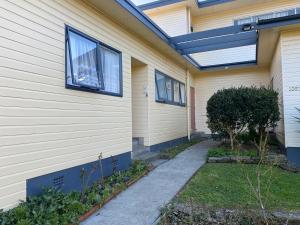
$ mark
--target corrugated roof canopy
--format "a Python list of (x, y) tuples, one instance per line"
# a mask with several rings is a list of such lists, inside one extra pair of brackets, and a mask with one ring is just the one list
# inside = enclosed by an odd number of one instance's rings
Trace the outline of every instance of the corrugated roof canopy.
[(239, 47), (231, 48), (205, 52), (190, 54), (191, 57), (204, 68), (207, 67), (216, 67), (220, 66), (237, 64), (246, 63), (256, 63), (256, 44), (252, 45)]

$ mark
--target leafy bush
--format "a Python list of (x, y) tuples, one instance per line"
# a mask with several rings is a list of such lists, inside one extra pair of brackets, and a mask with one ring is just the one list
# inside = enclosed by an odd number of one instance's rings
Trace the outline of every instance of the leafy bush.
[(242, 87), (240, 88), (232, 88), (220, 90), (216, 93), (208, 100), (207, 104), (207, 108), (208, 126), (213, 133), (227, 133), (230, 138), (231, 144), (231, 149), (234, 150), (234, 142), (236, 137), (244, 128), (246, 124), (245, 119), (247, 110), (245, 110), (243, 96), (240, 94), (248, 89)]
[(148, 170), (148, 166), (144, 163), (136, 160), (127, 171), (118, 172), (105, 179), (103, 183), (96, 183), (90, 187), (85, 189), (83, 195), (79, 192), (64, 193), (58, 190), (52, 189), (46, 189), (42, 195), (28, 198), (26, 202), (21, 202), (18, 207), (5, 212), (0, 210), (0, 225), (60, 225), (79, 224), (79, 217), (96, 205), (104, 202), (116, 191), (126, 189), (126, 182), (134, 180), (143, 174)]
[[(278, 103), (278, 93), (272, 90), (263, 87), (259, 88), (255, 87), (241, 87), (237, 88), (232, 88), (220, 90), (216, 93), (208, 100), (207, 107), (208, 126), (213, 133), (227, 133), (230, 138), (231, 148), (233, 151), (235, 141), (243, 139), (244, 137), (247, 142), (251, 138), (256, 143), (259, 153), (263, 154), (265, 151), (268, 138), (268, 131), (270, 127), (275, 127), (280, 118)], [(248, 136), (242, 136), (240, 135), (247, 130), (249, 131)], [(239, 135), (241, 139), (236, 139)]]
[(249, 111), (248, 111), (250, 119), (248, 122), (250, 127), (256, 128), (259, 138), (259, 139), (256, 143), (259, 152), (262, 156), (266, 154), (266, 147), (268, 140), (268, 132), (270, 128), (276, 127), (277, 123), (280, 119), (280, 115), (278, 101), (278, 93), (273, 90), (265, 88), (252, 88), (252, 92), (251, 99), (247, 100), (248, 106)]
[(255, 157), (256, 155), (256, 151), (254, 150), (250, 150), (236, 151), (232, 151), (228, 149), (220, 147), (219, 148), (215, 148), (209, 149), (208, 153), (208, 157), (217, 157), (234, 156), (244, 156)]

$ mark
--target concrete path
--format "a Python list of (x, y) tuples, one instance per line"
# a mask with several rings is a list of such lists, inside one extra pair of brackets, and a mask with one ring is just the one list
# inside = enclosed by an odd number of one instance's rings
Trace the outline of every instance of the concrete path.
[(185, 151), (181, 153), (175, 158), (160, 165), (147, 176), (143, 178), (135, 184), (120, 194), (87, 220), (80, 225), (149, 225), (156, 224), (160, 214), (160, 208), (169, 202), (180, 190), (199, 168), (205, 163), (206, 159), (207, 150), (211, 147), (216, 145), (216, 142), (209, 141), (205, 141), (191, 147)]

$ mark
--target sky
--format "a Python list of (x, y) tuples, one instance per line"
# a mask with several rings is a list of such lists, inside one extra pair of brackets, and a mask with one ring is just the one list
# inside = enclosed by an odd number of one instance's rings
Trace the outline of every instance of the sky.
[(155, 0), (130, 0), (137, 5), (145, 4), (146, 3), (152, 2)]

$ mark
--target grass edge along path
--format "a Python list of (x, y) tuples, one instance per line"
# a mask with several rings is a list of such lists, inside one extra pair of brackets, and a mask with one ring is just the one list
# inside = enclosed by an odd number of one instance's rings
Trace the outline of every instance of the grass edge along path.
[(175, 146), (174, 147), (163, 150), (159, 153), (159, 158), (162, 159), (172, 159), (176, 157), (179, 154), (188, 148), (192, 146), (201, 142), (201, 141), (197, 139), (193, 139), (191, 140), (186, 142)]

